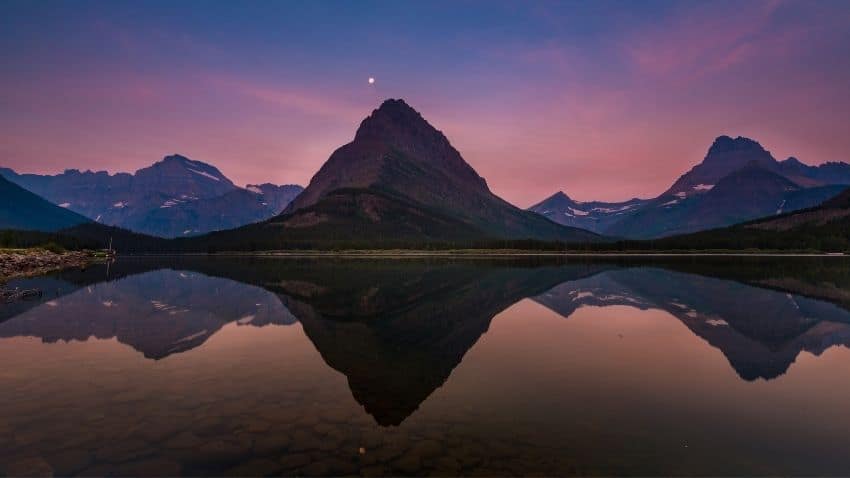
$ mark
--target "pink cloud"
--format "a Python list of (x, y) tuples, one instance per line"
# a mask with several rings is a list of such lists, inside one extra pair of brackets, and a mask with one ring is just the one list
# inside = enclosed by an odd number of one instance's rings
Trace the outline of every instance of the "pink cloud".
[(295, 88), (283, 85), (272, 86), (244, 79), (217, 75), (208, 75), (205, 80), (208, 84), (233, 94), (249, 98), (281, 108), (294, 110), (305, 114), (334, 119), (342, 119), (349, 120), (363, 116), (364, 105), (359, 105), (336, 97), (332, 94), (319, 94), (306, 88)]
[(676, 76), (698, 77), (708, 73), (722, 71), (744, 61), (760, 51), (758, 44), (763, 38), (774, 14), (782, 3), (778, 1), (734, 3), (735, 9), (719, 12), (707, 3), (699, 7), (680, 10), (662, 20), (653, 27), (634, 32), (625, 38), (623, 48), (641, 74), (662, 77)]

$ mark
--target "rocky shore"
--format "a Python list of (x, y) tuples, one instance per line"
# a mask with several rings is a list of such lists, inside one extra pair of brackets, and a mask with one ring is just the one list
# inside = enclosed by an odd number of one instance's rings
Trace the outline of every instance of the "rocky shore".
[(90, 252), (80, 251), (64, 252), (58, 253), (40, 249), (12, 249), (8, 250), (0, 250), (0, 285), (14, 277), (38, 275), (55, 270), (71, 267), (83, 267), (92, 261), (94, 257)]

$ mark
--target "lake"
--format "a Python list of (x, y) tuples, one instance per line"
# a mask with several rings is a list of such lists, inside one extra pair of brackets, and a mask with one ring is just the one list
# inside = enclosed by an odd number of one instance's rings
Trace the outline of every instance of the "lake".
[(850, 465), (850, 260), (841, 257), (799, 258), (692, 257), (612, 258), (307, 259), (234, 257), (133, 258), (11, 282), (12, 287), (39, 287), (45, 294), (38, 300), (0, 306), (0, 467), (6, 474), (107, 475), (560, 475), (848, 475)]

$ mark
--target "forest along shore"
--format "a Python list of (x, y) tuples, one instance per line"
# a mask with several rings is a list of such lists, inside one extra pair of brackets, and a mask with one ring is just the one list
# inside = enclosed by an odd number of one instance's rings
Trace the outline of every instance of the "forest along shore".
[(43, 249), (0, 249), (0, 285), (14, 277), (37, 275), (69, 267), (83, 267), (95, 260), (95, 256), (90, 252), (82, 251), (54, 252)]

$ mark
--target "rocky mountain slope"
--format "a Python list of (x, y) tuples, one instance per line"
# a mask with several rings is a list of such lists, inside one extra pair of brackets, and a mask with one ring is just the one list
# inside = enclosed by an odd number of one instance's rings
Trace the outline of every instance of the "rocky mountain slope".
[(89, 222), (87, 218), (70, 210), (60, 207), (9, 181), (0, 176), (0, 229), (14, 229), (48, 231), (55, 231)]
[[(520, 210), (493, 194), (482, 177), (466, 162), (443, 134), (432, 126), (417, 112), (402, 100), (387, 100), (361, 123), (353, 141), (335, 151), (314, 177), (303, 193), (291, 203), (285, 212), (295, 214), (317, 205), (334, 190), (355, 189), (367, 194), (378, 192), (446, 216), (479, 230), (482, 234), (497, 237), (552, 239), (577, 239), (593, 237), (585, 232), (562, 228)], [(380, 216), (381, 207), (373, 208), (367, 206), (362, 209), (367, 215)]]
[(664, 238), (653, 242), (654, 247), (662, 249), (724, 249), (733, 250), (750, 249), (773, 250), (813, 250), (829, 252), (850, 252), (850, 191), (846, 190), (818, 206), (749, 221), (731, 226)]
[(307, 187), (280, 216), (261, 224), (209, 236), (205, 240), (229, 249), (240, 241), (254, 241), (266, 248), (268, 243), (334, 241), (367, 241), (372, 244), (400, 241), (468, 241), (492, 239), (524, 239), (582, 241), (597, 240), (599, 236), (583, 230), (560, 225), (538, 215), (518, 209), (492, 193), (484, 180), (460, 155), (445, 136), (402, 100), (387, 100), (361, 123), (353, 141), (337, 149), (311, 180)]

